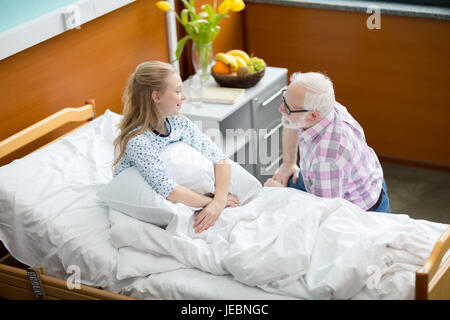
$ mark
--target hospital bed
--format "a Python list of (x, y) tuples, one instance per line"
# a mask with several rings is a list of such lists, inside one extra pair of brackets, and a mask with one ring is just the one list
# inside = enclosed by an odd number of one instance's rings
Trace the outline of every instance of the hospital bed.
[[(69, 201), (70, 199), (49, 198), (44, 201), (38, 197), (26, 200), (24, 204), (14, 203), (19, 208), (29, 206), (34, 200), (39, 201), (36, 205), (44, 214), (35, 227), (43, 229), (26, 234), (29, 227), (41, 212), (37, 213), (30, 209), (24, 210), (22, 220), (9, 217), (10, 221), (23, 224), (23, 233), (17, 233), (22, 227), (15, 225), (16, 232), (12, 232), (12, 228), (0, 228), (0, 297), (8, 299), (95, 299), (133, 299), (129, 295), (140, 298), (161, 299), (219, 299), (223, 298), (282, 299), (286, 297), (264, 293), (259, 289), (247, 287), (228, 277), (211, 275), (195, 269), (176, 270), (132, 281), (117, 281), (113, 278), (116, 270), (115, 261), (117, 254), (112, 247), (108, 247), (108, 222), (100, 211), (105, 209), (92, 193), (94, 189), (111, 179), (111, 164), (102, 158), (90, 159), (93, 166), (77, 168), (77, 163), (71, 164), (75, 173), (68, 178), (80, 189), (75, 190), (73, 202), (78, 204), (61, 205), (62, 200)], [(111, 144), (114, 136), (114, 128), (106, 128), (110, 123), (101, 123), (99, 118), (95, 120), (95, 102), (89, 99), (84, 106), (77, 108), (66, 108), (0, 142), (0, 159), (25, 145), (69, 122), (80, 122), (81, 125), (30, 154), (28, 163), (37, 160), (39, 170), (33, 170), (32, 166), (18, 167), (26, 174), (33, 175), (30, 179), (30, 190), (36, 190), (33, 181), (37, 181), (51, 163), (42, 164), (38, 161), (53, 159), (48, 153), (58, 152), (57, 141), (73, 153), (73, 157), (89, 155), (89, 148), (105, 148), (98, 154), (108, 154), (110, 148), (105, 147), (106, 142)], [(443, 259), (450, 247), (450, 227), (440, 236), (424, 266), (416, 271), (415, 292), (415, 299), (450, 299), (450, 258)], [(68, 281), (73, 274), (68, 272), (70, 262), (76, 261), (82, 265), (81, 285), (69, 288)], [(198, 280), (205, 291), (197, 296), (187, 294), (178, 288), (185, 286), (193, 278)], [(77, 170), (99, 170), (99, 178), (94, 181), (77, 181)], [(0, 216), (13, 211), (6, 207), (7, 200), (0, 198)], [(215, 283), (233, 295), (227, 296), (212, 292)], [(45, 211), (57, 205), (59, 211), (55, 216), (45, 217)], [(66, 177), (60, 171), (53, 176), (60, 189), (65, 187), (58, 180), (59, 175)], [(98, 135), (97, 126), (104, 126), (102, 130), (110, 130), (108, 135)], [(148, 293), (157, 292), (156, 287), (167, 293), (150, 297)], [(89, 229), (88, 224), (98, 222), (100, 229)], [(56, 161), (70, 162), (72, 158), (70, 154)], [(88, 147), (82, 143), (90, 139), (97, 141)], [(67, 213), (76, 214), (76, 219), (65, 219)], [(174, 292), (166, 292), (170, 288), (175, 288), (174, 282), (180, 284)], [(83, 193), (83, 183), (92, 190)], [(6, 164), (0, 174), (8, 175)], [(102, 117), (111, 116), (111, 112), (107, 111)], [(44, 270), (38, 267), (45, 263)], [(118, 294), (119, 291), (128, 295)], [(152, 287), (147, 291), (146, 286)], [(45, 186), (52, 190), (52, 186)]]

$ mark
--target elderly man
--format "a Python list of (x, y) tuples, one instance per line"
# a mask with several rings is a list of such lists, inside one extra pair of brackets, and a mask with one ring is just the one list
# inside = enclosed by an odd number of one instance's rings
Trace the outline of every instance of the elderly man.
[[(302, 190), (323, 197), (342, 197), (367, 211), (390, 212), (390, 208), (386, 185), (383, 176), (383, 172), (376, 154), (373, 149), (368, 146), (362, 128), (348, 112), (346, 108), (335, 100), (333, 85), (329, 78), (319, 73), (299, 73), (292, 74), (290, 84), (283, 94), (283, 103), (279, 109), (283, 119), (283, 162), (272, 178), (268, 179), (264, 185), (270, 187), (290, 187)], [(297, 150), (298, 146), (300, 154), (300, 169), (296, 164)]]

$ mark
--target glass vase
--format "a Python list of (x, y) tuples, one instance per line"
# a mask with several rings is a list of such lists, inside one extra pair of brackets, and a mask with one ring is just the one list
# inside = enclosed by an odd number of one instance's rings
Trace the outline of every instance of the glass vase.
[(211, 74), (211, 69), (214, 64), (214, 55), (212, 42), (205, 43), (193, 42), (192, 49), (192, 60), (195, 71), (204, 81), (209, 79)]

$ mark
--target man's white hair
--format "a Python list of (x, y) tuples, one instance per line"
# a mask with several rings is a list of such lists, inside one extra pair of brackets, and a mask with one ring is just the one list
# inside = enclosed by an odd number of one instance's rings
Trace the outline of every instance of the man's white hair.
[(332, 82), (326, 75), (316, 72), (309, 72), (305, 73), (297, 72), (292, 74), (290, 78), (291, 84), (295, 86), (299, 85), (306, 89), (303, 105), (305, 109), (321, 111), (320, 112), (321, 117), (325, 117), (333, 110), (335, 103), (335, 96)]

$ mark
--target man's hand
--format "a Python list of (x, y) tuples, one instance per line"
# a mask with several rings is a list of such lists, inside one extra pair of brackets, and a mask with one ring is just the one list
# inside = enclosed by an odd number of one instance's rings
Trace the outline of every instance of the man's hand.
[(283, 162), (282, 164), (276, 171), (272, 178), (274, 180), (280, 183), (281, 183), (282, 186), (287, 187), (289, 179), (292, 175), (292, 181), (294, 184), (297, 182), (299, 171), (299, 167), (294, 163), (287, 163)]
[(193, 227), (196, 233), (199, 233), (207, 229), (215, 224), (221, 213), (225, 207), (227, 202), (224, 202), (214, 199), (200, 212), (194, 220), (194, 224)]
[(274, 178), (269, 178), (269, 180), (268, 178), (264, 184), (264, 187), (286, 187), (284, 186), (279, 182), (273, 179)]

